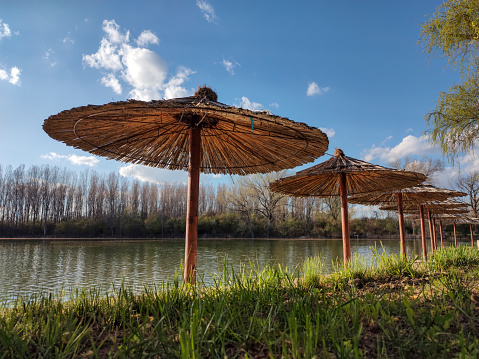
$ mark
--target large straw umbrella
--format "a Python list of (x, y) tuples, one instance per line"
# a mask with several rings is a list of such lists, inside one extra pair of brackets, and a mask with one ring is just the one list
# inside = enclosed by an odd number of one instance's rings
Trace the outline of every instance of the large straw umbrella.
[(63, 111), (46, 119), (43, 128), (51, 137), (68, 145), (94, 154), (121, 161), (176, 170), (180, 169), (189, 171), (185, 255), (185, 281), (193, 284), (196, 273), (199, 173), (204, 173), (245, 175), (255, 173), (266, 173), (294, 167), (310, 162), (324, 154), (329, 144), (327, 136), (318, 129), (264, 112), (252, 111), (226, 105), (218, 102), (216, 93), (209, 88), (203, 86), (191, 97), (146, 102), (134, 100), (111, 103), (99, 106), (86, 106)]
[(342, 235), (343, 241), (343, 256), (345, 264), (351, 256), (347, 198), (348, 194), (361, 194), (379, 191), (390, 191), (415, 185), (424, 181), (425, 176), (419, 173), (387, 168), (349, 157), (345, 156), (342, 150), (336, 148), (334, 157), (324, 162), (307, 169), (298, 172), (293, 176), (286, 177), (272, 183), (270, 187), (273, 191), (300, 197), (305, 197), (309, 196), (322, 197), (340, 196), (341, 202)]
[[(424, 218), (424, 203), (436, 200), (443, 201), (453, 197), (465, 196), (466, 194), (462, 192), (446, 189), (438, 188), (429, 184), (421, 184), (419, 185), (410, 187), (395, 191), (354, 196), (349, 199), (351, 203), (367, 205), (380, 205), (389, 204), (397, 202), (398, 204), (397, 210), (398, 210), (400, 233), (401, 251), (405, 257), (406, 249), (404, 228), (403, 213), (403, 204), (408, 204), (414, 206), (419, 209), (420, 215), (421, 233), (423, 256), (427, 260), (427, 255), (426, 234)], [(433, 228), (430, 227), (431, 233)]]

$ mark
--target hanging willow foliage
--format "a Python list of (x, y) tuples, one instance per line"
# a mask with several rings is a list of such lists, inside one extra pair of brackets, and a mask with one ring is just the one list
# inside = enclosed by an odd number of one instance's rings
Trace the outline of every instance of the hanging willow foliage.
[(447, 59), (449, 64), (459, 66), (464, 83), (452, 86), (448, 92), (441, 92), (435, 109), (424, 116), (428, 127), (426, 133), (433, 142), (441, 147), (443, 154), (453, 162), (460, 154), (471, 152), (479, 133), (479, 114), (477, 100), (479, 92), (479, 0), (449, 0), (443, 3), (432, 16), (426, 22), (422, 24), (419, 41), (427, 55), (438, 55)]

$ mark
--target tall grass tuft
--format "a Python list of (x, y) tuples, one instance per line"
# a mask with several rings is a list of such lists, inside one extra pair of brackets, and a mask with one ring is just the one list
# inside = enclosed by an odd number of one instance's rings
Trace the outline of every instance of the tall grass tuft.
[[(335, 272), (326, 275), (320, 257), (309, 258), (295, 270), (271, 265), (259, 270), (253, 262), (236, 272), (226, 258), (222, 261), (213, 285), (207, 286), (201, 277), (195, 286), (183, 285), (179, 273), (175, 280), (148, 287), (138, 293), (123, 284), (115, 288), (113, 293), (94, 288), (72, 290), (67, 296), (44, 294), (24, 300), (20, 297), (13, 303), (0, 302), (0, 358), (216, 358), (352, 358), (387, 357), (391, 358), (428, 357), (476, 357), (479, 353), (479, 328), (476, 323), (479, 315), (478, 271), (444, 271), (441, 256), (470, 259), (453, 261), (446, 265), (479, 266), (472, 251), (454, 248), (447, 255), (438, 251), (428, 267), (415, 268), (414, 259), (407, 261), (373, 248), (374, 259), (371, 263), (357, 254), (347, 266), (336, 263)], [(352, 280), (360, 280), (363, 286), (350, 285)]]

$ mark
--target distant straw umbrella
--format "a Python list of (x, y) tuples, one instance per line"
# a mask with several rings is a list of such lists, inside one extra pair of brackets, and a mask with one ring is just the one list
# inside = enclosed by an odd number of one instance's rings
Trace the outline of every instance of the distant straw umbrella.
[[(422, 205), (427, 211), (430, 235), (431, 242), (431, 246), (432, 250), (437, 249), (436, 232), (435, 219), (438, 214), (445, 214), (460, 215), (469, 212), (467, 205), (461, 202), (455, 201), (447, 200), (445, 201), (437, 201), (427, 202)], [(404, 208), (404, 212), (409, 214), (413, 214), (417, 216), (421, 216), (420, 212), (417, 207), (412, 206), (408, 205), (407, 208)], [(394, 210), (393, 206), (389, 205), (385, 205), (378, 208), (384, 210)], [(443, 245), (443, 238), (442, 223), (440, 219), (439, 224), (440, 222), (441, 245)], [(443, 205), (439, 205), (439, 203), (444, 203)], [(458, 206), (462, 204), (462, 208)], [(449, 206), (447, 205), (449, 202)]]
[(207, 87), (200, 87), (194, 96), (182, 98), (146, 102), (131, 100), (96, 106), (91, 105), (63, 111), (46, 119), (43, 128), (49, 136), (66, 144), (93, 154), (124, 162), (177, 170), (188, 170), (189, 177), (188, 186), (184, 273), (185, 282), (194, 283), (196, 272), (199, 177), (200, 173), (248, 175), (255, 173), (266, 173), (294, 167), (311, 162), (325, 153), (329, 143), (327, 136), (319, 129), (262, 111), (251, 111), (219, 103), (215, 92)]
[[(438, 188), (429, 184), (422, 184), (402, 189), (398, 191), (394, 191), (379, 193), (373, 193), (365, 195), (357, 195), (350, 198), (351, 203), (367, 205), (383, 205), (398, 202), (398, 215), (400, 219), (399, 223), (400, 231), (401, 251), (405, 257), (406, 249), (404, 227), (404, 222), (400, 220), (403, 216), (403, 204), (414, 206), (418, 209), (420, 214), (421, 234), (423, 256), (427, 261), (427, 256), (426, 233), (424, 217), (424, 203), (436, 200), (442, 201), (452, 197), (456, 197), (465, 196), (466, 194), (462, 192), (451, 190)], [(432, 227), (430, 229), (432, 235)]]
[(345, 156), (342, 150), (336, 148), (334, 157), (322, 163), (298, 172), (294, 175), (277, 180), (270, 185), (272, 191), (299, 197), (323, 197), (340, 196), (341, 202), (342, 235), (343, 241), (343, 258), (345, 263), (351, 258), (347, 197), (350, 194), (362, 194), (380, 191), (391, 191), (415, 185), (424, 181), (425, 176), (415, 172), (392, 169), (380, 166)]

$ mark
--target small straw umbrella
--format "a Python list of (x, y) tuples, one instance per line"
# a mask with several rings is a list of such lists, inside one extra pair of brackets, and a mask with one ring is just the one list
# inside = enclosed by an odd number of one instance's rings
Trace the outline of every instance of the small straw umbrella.
[[(429, 184), (422, 184), (414, 186), (396, 191), (380, 193), (373, 193), (365, 195), (357, 195), (350, 198), (351, 203), (367, 205), (383, 205), (387, 203), (393, 203), (397, 201), (398, 205), (398, 212), (400, 228), (401, 252), (405, 254), (406, 249), (404, 229), (404, 223), (401, 219), (403, 216), (403, 203), (410, 204), (418, 207), (420, 214), (421, 233), (423, 256), (427, 261), (426, 232), (424, 218), (424, 203), (434, 200), (438, 200), (442, 201), (452, 197), (456, 197), (465, 196), (466, 194), (462, 192), (446, 189), (438, 188)], [(430, 226), (431, 234), (432, 230)]]
[(379, 191), (390, 191), (412, 186), (424, 181), (425, 176), (419, 173), (387, 168), (345, 156), (342, 150), (336, 148), (334, 157), (322, 163), (298, 172), (294, 175), (277, 180), (270, 185), (271, 190), (280, 193), (301, 197), (313, 196), (320, 197), (340, 196), (341, 202), (342, 235), (343, 243), (343, 257), (345, 264), (351, 257), (347, 199), (348, 194), (362, 194)]
[[(465, 208), (456, 207), (460, 204), (462, 204), (462, 207), (467, 206), (464, 203), (456, 201), (444, 201), (444, 203), (450, 203), (451, 207), (446, 206), (448, 205), (439, 206), (440, 201), (433, 201), (431, 202), (427, 202), (423, 205), (427, 210), (430, 235), (431, 243), (431, 247), (433, 250), (437, 248), (436, 235), (436, 228), (435, 223), (436, 215), (441, 214), (450, 214), (457, 215), (467, 213), (469, 210)], [(404, 208), (404, 212), (410, 214), (421, 215), (417, 207), (408, 206), (407, 208)], [(378, 208), (384, 210), (394, 210), (395, 208), (390, 205), (385, 205)], [(441, 245), (443, 245), (442, 223), (440, 219)]]
[(471, 241), (471, 246), (475, 247), (474, 246), (474, 243), (473, 224), (475, 225), (479, 224), (479, 218), (476, 218), (464, 216), (456, 221), (458, 223), (469, 224)]
[(46, 119), (43, 128), (49, 136), (66, 144), (93, 154), (125, 162), (175, 170), (189, 170), (184, 273), (185, 283), (194, 283), (196, 272), (199, 174), (203, 173), (243, 175), (257, 173), (266, 173), (294, 167), (311, 162), (325, 153), (329, 143), (327, 136), (319, 129), (262, 111), (252, 111), (226, 105), (217, 101), (217, 94), (206, 86), (198, 89), (194, 96), (182, 98), (144, 102), (135, 100), (116, 102), (98, 106), (91, 105), (63, 111)]
[(473, 238), (472, 224), (479, 224), (479, 218), (474, 218), (466, 216), (459, 214), (440, 214), (435, 217), (440, 218), (443, 220), (449, 220), (453, 222), (454, 238), (456, 248), (458, 244), (457, 241), (457, 233), (456, 224), (459, 223), (469, 224), (470, 225), (471, 237), (471, 243), (474, 247)]
[[(424, 207), (429, 213), (429, 209), (432, 216), (432, 223), (434, 230), (434, 236), (436, 232), (435, 229), (435, 222), (436, 216), (434, 215), (440, 214), (451, 213), (451, 214), (455, 213), (454, 208), (460, 211), (457, 213), (464, 213), (468, 212), (469, 205), (465, 203), (460, 201), (452, 200), (448, 199), (443, 201), (432, 201), (424, 203)], [(443, 237), (444, 239), (442, 221), (439, 216), (439, 225), (441, 242), (441, 246), (443, 246)], [(415, 206), (408, 203), (408, 206), (413, 207)], [(437, 248), (436, 242), (434, 246)], [(452, 210), (450, 211), (443, 211), (445, 210)], [(434, 237), (435, 243), (436, 241)]]

